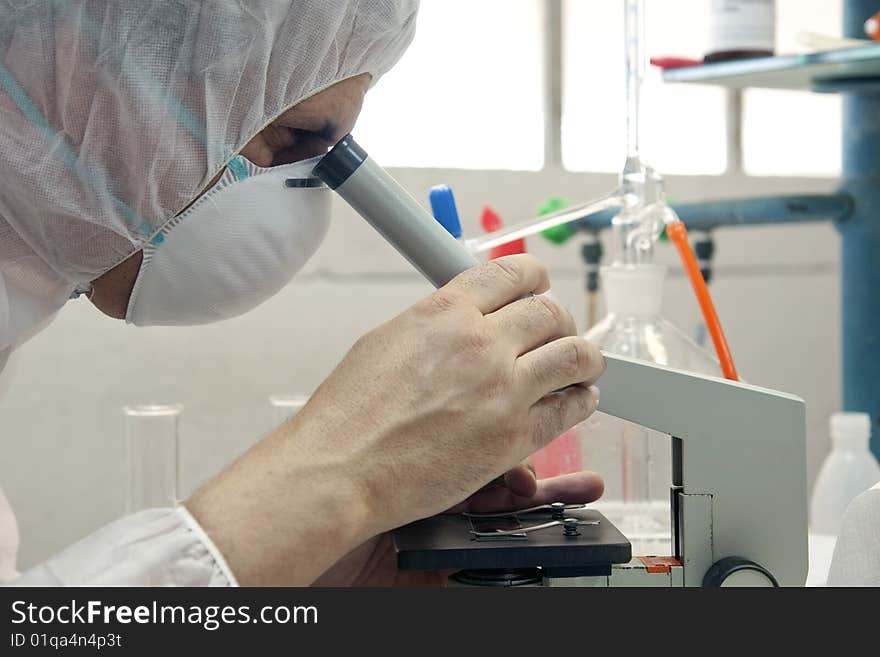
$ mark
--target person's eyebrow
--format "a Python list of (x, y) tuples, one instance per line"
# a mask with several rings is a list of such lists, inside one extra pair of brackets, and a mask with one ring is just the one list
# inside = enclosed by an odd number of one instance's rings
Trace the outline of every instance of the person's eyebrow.
[(315, 129), (299, 128), (292, 128), (293, 135), (312, 140), (317, 140), (332, 146), (342, 137), (338, 133), (338, 125), (334, 122), (328, 120), (319, 127)]

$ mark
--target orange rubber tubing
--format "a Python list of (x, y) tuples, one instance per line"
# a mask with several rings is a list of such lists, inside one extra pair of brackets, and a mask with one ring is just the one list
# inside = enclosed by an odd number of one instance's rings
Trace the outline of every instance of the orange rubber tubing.
[(720, 363), (723, 375), (727, 379), (737, 381), (739, 380), (730, 349), (724, 333), (715, 307), (693, 251), (688, 240), (686, 227), (683, 222), (677, 221), (666, 226), (667, 234), (678, 250), (685, 270), (694, 290)]

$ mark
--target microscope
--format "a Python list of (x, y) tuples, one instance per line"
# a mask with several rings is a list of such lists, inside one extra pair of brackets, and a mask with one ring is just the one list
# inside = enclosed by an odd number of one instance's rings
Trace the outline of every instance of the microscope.
[[(807, 508), (805, 404), (795, 396), (741, 383), (677, 370), (605, 353), (607, 366), (601, 380), (601, 411), (672, 436), (671, 555), (633, 557), (629, 540), (602, 514), (583, 505), (551, 504), (515, 512), (492, 514), (448, 514), (418, 521), (393, 532), (399, 568), (406, 570), (457, 569), (453, 584), (488, 586), (633, 586), (638, 587), (803, 586), (807, 572)], [(333, 189), (437, 288), (479, 261), (448, 233), (348, 135), (315, 166), (314, 174)]]

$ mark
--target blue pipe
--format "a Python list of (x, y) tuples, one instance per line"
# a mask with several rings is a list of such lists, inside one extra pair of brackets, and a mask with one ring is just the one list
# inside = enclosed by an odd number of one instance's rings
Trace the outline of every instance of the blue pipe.
[[(854, 210), (854, 200), (848, 193), (829, 195), (796, 195), (673, 204), (673, 208), (690, 230), (709, 230), (722, 226), (742, 225), (746, 226), (793, 223), (830, 222), (838, 223), (847, 220)], [(617, 210), (610, 210), (595, 214), (573, 223), (573, 229), (589, 231), (596, 231), (608, 228)]]
[[(844, 93), (842, 138), (843, 154), (843, 189), (856, 199), (855, 210), (848, 220), (838, 224), (842, 240), (841, 271), (842, 295), (843, 378), (843, 410), (871, 413), (873, 422), (872, 451), (880, 458), (880, 333), (880, 217), (876, 216), (880, 208), (880, 92)], [(864, 37), (863, 22), (878, 10), (877, 0), (847, 0), (844, 13), (844, 34), (850, 37)]]

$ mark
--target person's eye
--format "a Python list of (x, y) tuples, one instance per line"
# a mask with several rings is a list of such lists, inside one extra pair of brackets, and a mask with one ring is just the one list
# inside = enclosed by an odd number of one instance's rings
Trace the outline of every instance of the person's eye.
[(312, 137), (317, 140), (321, 140), (331, 146), (335, 145), (344, 135), (340, 135), (338, 126), (333, 121), (328, 121), (318, 130), (311, 131)]
[(291, 132), (293, 137), (292, 144), (276, 151), (274, 155), (273, 166), (292, 163), (325, 154), (338, 140), (335, 135), (325, 130), (319, 131), (292, 129)]

